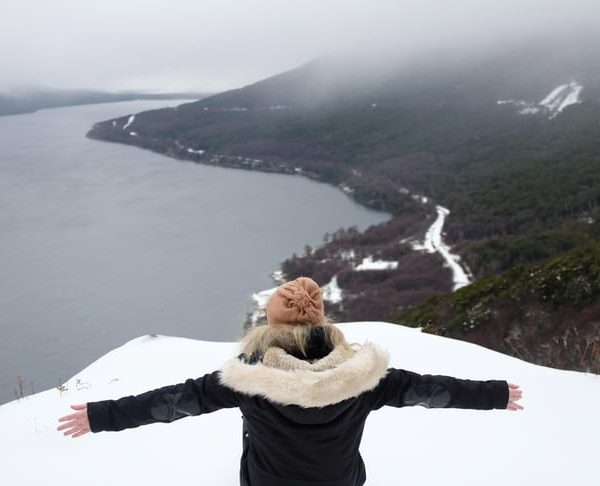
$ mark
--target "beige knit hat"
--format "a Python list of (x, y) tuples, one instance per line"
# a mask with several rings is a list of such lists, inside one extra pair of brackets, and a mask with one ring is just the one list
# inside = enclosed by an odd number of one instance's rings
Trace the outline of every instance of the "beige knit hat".
[(269, 324), (321, 325), (325, 323), (324, 308), (321, 289), (315, 281), (306, 277), (301, 277), (283, 284), (272, 294), (266, 306), (267, 320)]

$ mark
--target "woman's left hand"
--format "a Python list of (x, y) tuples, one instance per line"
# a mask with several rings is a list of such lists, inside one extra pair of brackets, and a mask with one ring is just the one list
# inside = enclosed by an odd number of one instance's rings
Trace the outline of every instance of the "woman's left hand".
[(77, 412), (58, 418), (59, 422), (65, 422), (57, 428), (58, 431), (65, 430), (64, 435), (72, 435), (73, 438), (79, 437), (89, 432), (90, 432), (90, 426), (87, 414), (87, 404), (80, 404), (76, 405), (71, 405), (72, 410), (73, 408)]

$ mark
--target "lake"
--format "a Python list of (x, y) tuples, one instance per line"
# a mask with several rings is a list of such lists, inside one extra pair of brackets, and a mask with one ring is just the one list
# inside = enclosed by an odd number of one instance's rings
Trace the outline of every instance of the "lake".
[(21, 374), (26, 395), (56, 386), (105, 353), (135, 337), (151, 333), (218, 341), (233, 340), (241, 335), (246, 314), (252, 310), (251, 293), (274, 286), (269, 274), (293, 253), (302, 253), (306, 244), (319, 245), (324, 234), (349, 225), (362, 229), (389, 219), (389, 215), (361, 207), (336, 188), (300, 177), (217, 168), (176, 160), (138, 148), (86, 139), (85, 134), (96, 121), (184, 102), (155, 100), (91, 105), (45, 110), (32, 114), (0, 117), (0, 404), (15, 399), (16, 376)]

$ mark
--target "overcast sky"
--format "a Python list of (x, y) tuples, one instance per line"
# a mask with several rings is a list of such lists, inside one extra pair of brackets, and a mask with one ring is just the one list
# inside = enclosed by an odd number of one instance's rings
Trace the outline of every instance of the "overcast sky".
[(427, 44), (440, 45), (450, 44), (476, 45), (502, 42), (529, 33), (572, 31), (600, 25), (600, 0), (212, 0), (0, 0), (0, 89), (23, 85), (31, 85), (66, 88), (137, 89), (160, 91), (187, 90), (215, 92), (243, 86), (297, 66), (327, 52), (352, 49), (361, 46), (399, 45), (411, 50)]

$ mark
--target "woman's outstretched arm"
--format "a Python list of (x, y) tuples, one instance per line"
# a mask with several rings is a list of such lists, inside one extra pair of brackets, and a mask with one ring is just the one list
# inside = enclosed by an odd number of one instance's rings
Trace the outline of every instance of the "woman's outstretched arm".
[(134, 396), (133, 395), (114, 400), (106, 400), (70, 406), (77, 411), (58, 419), (62, 424), (56, 430), (64, 430), (64, 435), (79, 437), (89, 432), (118, 431), (158, 422), (171, 422), (189, 416), (204, 414), (224, 408), (232, 408), (239, 405), (239, 394), (220, 383), (219, 370), (196, 379), (189, 379), (182, 383), (163, 387)]
[(373, 396), (373, 409), (386, 405), (399, 407), (420, 405), (429, 408), (456, 408), (486, 410), (493, 409), (506, 409), (514, 411), (524, 409), (521, 405), (516, 402), (522, 398), (522, 392), (518, 385), (510, 384), (502, 380), (489, 380), (485, 381), (462, 379), (441, 375), (422, 375), (409, 371), (391, 368), (386, 376), (374, 391)]

